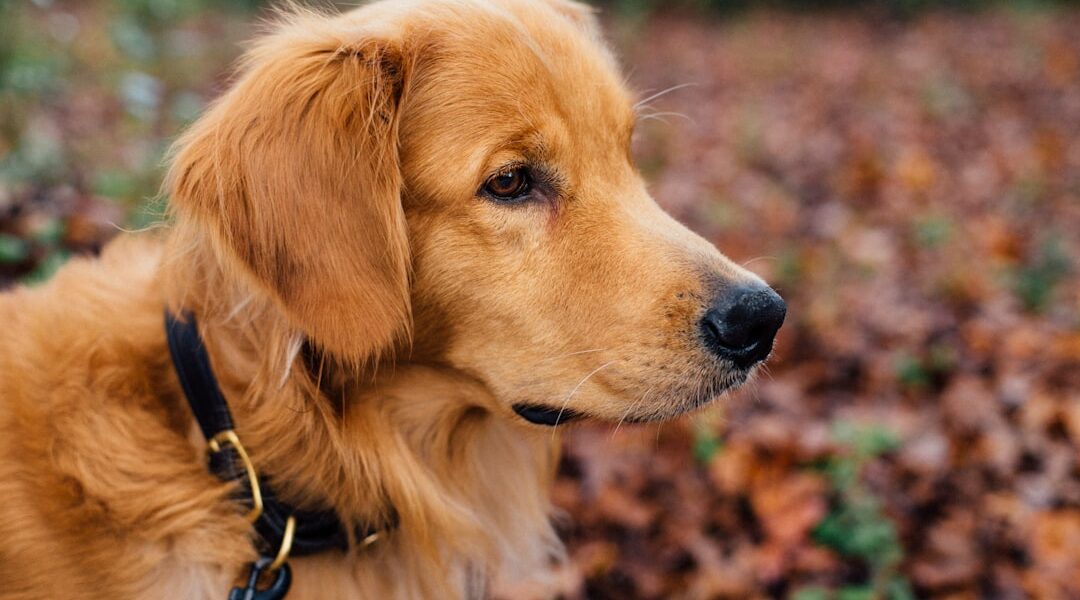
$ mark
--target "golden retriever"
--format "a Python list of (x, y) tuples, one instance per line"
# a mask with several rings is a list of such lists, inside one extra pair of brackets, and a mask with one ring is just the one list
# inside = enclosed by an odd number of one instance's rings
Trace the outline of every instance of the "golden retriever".
[(193, 313), (242, 441), (260, 474), (293, 506), (334, 510), (344, 524), (387, 523), (378, 542), (289, 560), (294, 577), (289, 599), (484, 597), (494, 576), (509, 580), (540, 574), (561, 549), (550, 523), (546, 488), (553, 475), (556, 441), (548, 424), (571, 418), (647, 421), (679, 416), (743, 382), (769, 353), (786, 309), (776, 293), (663, 212), (651, 199), (629, 153), (636, 109), (589, 8), (566, 0), (385, 0), (336, 15), (291, 9), (247, 51), (231, 88), (177, 141), (165, 185), (172, 221), (165, 232), (120, 236), (96, 259), (74, 259), (46, 284), (0, 296), (0, 599), (224, 598), (257, 556), (253, 531), (235, 497), (237, 485), (220, 481), (207, 469), (205, 448), (169, 357), (162, 317), (165, 308)]

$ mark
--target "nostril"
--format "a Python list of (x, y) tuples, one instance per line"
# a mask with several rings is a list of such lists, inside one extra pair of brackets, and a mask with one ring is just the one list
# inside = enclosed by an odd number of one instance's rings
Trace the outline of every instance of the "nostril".
[(773, 341), (786, 315), (786, 307), (782, 299), (772, 289), (755, 287), (727, 290), (716, 299), (713, 305), (702, 318), (701, 329), (705, 344), (716, 356), (730, 360), (743, 367), (749, 366), (764, 359), (771, 351)]
[(702, 320), (701, 325), (706, 341), (713, 345), (723, 345), (722, 316), (714, 309), (710, 309), (705, 315)]
[(752, 323), (741, 315), (743, 311), (734, 309), (723, 312), (713, 308), (707, 311), (701, 322), (701, 327), (707, 344), (715, 353), (726, 354), (736, 352), (745, 352), (753, 349), (759, 343), (754, 333)]
[(757, 343), (756, 330), (758, 326), (751, 306), (745, 302), (745, 296), (728, 309), (724, 315), (724, 329), (725, 333), (722, 337), (723, 345), (730, 349), (740, 351), (748, 350)]

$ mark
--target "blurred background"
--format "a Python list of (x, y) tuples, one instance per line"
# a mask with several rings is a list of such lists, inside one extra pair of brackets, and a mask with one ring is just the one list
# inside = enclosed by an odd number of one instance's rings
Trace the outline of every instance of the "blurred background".
[[(800, 600), (1080, 598), (1080, 194), (1080, 5), (1031, 1), (994, 4), (936, 0), (847, 1), (621, 0), (601, 4), (604, 25), (641, 97), (671, 89), (648, 103), (634, 143), (637, 159), (658, 200), (684, 222), (774, 284), (790, 304), (774, 360), (752, 386), (705, 412), (662, 426), (585, 425), (568, 430), (555, 496), (572, 561), (556, 575), (563, 598), (788, 598)], [(92, 253), (118, 231), (158, 222), (165, 201), (157, 196), (165, 148), (228, 82), (228, 67), (267, 9), (259, 0), (0, 0), (0, 288), (44, 280), (72, 254)]]

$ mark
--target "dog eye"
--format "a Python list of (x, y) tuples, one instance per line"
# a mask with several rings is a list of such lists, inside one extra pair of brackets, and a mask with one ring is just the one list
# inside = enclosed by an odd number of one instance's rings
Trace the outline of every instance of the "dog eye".
[(529, 193), (532, 182), (528, 169), (524, 167), (515, 167), (498, 173), (488, 179), (484, 186), (483, 191), (492, 198), (505, 201), (519, 199)]

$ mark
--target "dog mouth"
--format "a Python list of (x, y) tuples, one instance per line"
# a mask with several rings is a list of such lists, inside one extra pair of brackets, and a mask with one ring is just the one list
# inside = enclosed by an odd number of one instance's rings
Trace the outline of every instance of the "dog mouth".
[[(629, 413), (622, 416), (622, 421), (628, 423), (644, 423), (665, 421), (693, 411), (712, 403), (724, 394), (742, 386), (750, 378), (753, 368), (734, 372), (724, 377), (699, 384), (694, 392), (687, 394), (679, 401), (669, 402), (652, 410), (639, 413)], [(541, 404), (523, 402), (512, 405), (512, 409), (519, 417), (532, 424), (550, 427), (584, 419), (606, 421), (611, 419), (564, 407), (554, 407)]]
[(552, 427), (578, 419), (585, 415), (576, 411), (563, 408), (558, 409), (534, 404), (519, 403), (513, 405), (513, 409), (520, 417), (533, 424)]

